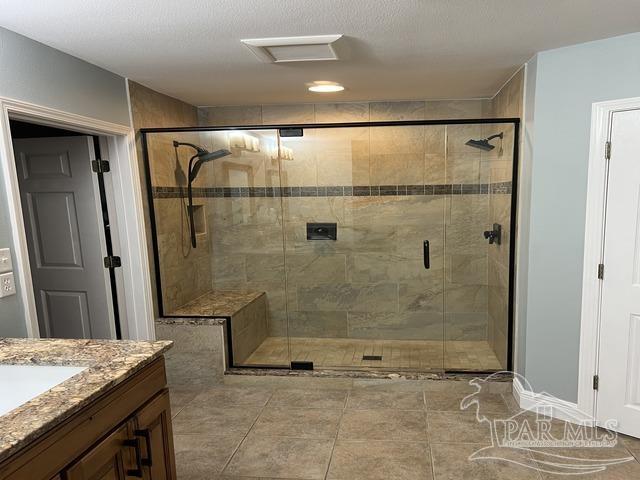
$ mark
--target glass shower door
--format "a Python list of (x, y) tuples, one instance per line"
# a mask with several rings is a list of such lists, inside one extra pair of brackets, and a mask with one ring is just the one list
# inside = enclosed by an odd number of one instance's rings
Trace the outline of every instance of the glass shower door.
[(442, 189), (433, 187), (437, 176), (444, 177), (445, 126), (395, 126), (391, 127), (349, 127), (305, 128), (302, 137), (281, 137), (281, 156), (289, 344), (292, 362), (326, 368), (439, 371), (443, 370), (444, 294), (444, 215), (446, 198)]
[[(159, 133), (148, 133), (147, 140), (150, 186), (153, 199), (154, 220), (161, 312), (164, 317), (182, 317), (226, 318), (231, 347), (228, 352), (233, 366), (271, 366), (288, 367), (290, 363), (287, 336), (285, 281), (278, 141), (276, 130), (224, 130)], [(192, 240), (191, 223), (195, 234)]]
[(232, 154), (213, 164), (214, 183), (215, 187), (209, 217), (211, 228), (212, 288), (222, 296), (229, 293), (232, 298), (239, 298), (237, 309), (230, 322), (233, 364), (237, 366), (267, 366), (288, 367), (290, 363), (285, 301), (286, 296), (283, 224), (280, 191), (279, 150), (277, 130), (231, 130), (207, 132), (207, 149), (227, 148)]
[[(511, 210), (511, 186), (513, 165), (514, 127), (512, 123), (447, 125), (447, 179), (458, 191), (451, 195), (447, 203), (445, 258), (445, 370), (494, 371), (508, 368), (509, 326), (509, 293)], [(470, 140), (484, 140), (492, 138), (480, 148)]]

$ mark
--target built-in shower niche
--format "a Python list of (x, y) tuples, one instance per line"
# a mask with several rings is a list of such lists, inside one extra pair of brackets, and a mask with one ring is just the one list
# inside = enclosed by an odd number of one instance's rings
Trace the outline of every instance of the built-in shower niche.
[(194, 222), (194, 230), (196, 235), (201, 236), (206, 235), (207, 231), (206, 210), (206, 206), (202, 204), (195, 204), (191, 207), (187, 207), (191, 210), (192, 217)]
[[(509, 367), (509, 282), (511, 267), (511, 189), (515, 124), (493, 120), (469, 123), (305, 128), (302, 137), (278, 137), (278, 131), (269, 129), (147, 133), (149, 143), (194, 137), (208, 150), (228, 149), (232, 154), (203, 166), (194, 189), (194, 204), (204, 206), (207, 240), (191, 248), (185, 235), (184, 188), (164, 183), (172, 180), (158, 165), (172, 157), (160, 148), (148, 148), (156, 226), (156, 243), (163, 316), (181, 315), (193, 301), (227, 292), (234, 294), (261, 294), (265, 315), (251, 320), (230, 318), (230, 346), (235, 366), (289, 366), (290, 362), (311, 361), (316, 368), (368, 368), (431, 371), (453, 370), (490, 371)], [(490, 244), (483, 234), (495, 224), (502, 225), (501, 242)], [(426, 262), (424, 244), (430, 245)], [(213, 316), (211, 308), (201, 315)]]

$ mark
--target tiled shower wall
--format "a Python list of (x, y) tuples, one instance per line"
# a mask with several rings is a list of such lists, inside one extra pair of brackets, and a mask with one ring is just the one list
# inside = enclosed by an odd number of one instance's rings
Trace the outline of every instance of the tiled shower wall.
[[(283, 143), (294, 150), (294, 159), (282, 162), (282, 186), (302, 189), (298, 198), (271, 198), (217, 198), (214, 210), (214, 286), (218, 288), (256, 288), (270, 292), (271, 335), (286, 334), (285, 301), (289, 309), (289, 334), (293, 336), (417, 339), (488, 340), (488, 251), (482, 232), (489, 227), (489, 195), (471, 192), (464, 195), (380, 195), (382, 189), (421, 185), (466, 184), (488, 184), (492, 156), (464, 146), (464, 141), (494, 133), (495, 126), (463, 125), (306, 130), (304, 139), (283, 139)], [(488, 114), (492, 103), (485, 101), (411, 102), (200, 108), (201, 123), (226, 125), (342, 122), (436, 118), (477, 118)], [(338, 223), (338, 242), (308, 242), (304, 236), (304, 224), (310, 221), (330, 221)], [(431, 239), (433, 268), (427, 272), (422, 268), (422, 239)], [(278, 235), (283, 217), (286, 225), (286, 263), (282, 253), (282, 240)], [(216, 179), (216, 186), (239, 187), (247, 185)], [(253, 185), (275, 185), (268, 175)], [(288, 290), (284, 290), (284, 269), (288, 273)], [(338, 197), (331, 192), (334, 186), (343, 189)], [(344, 196), (345, 187), (359, 190)], [(272, 165), (255, 169), (268, 172)], [(448, 248), (444, 256), (444, 231)], [(510, 159), (509, 146), (505, 145), (506, 156)]]
[[(188, 238), (181, 231), (180, 225), (185, 223), (183, 201), (178, 198), (154, 198), (161, 267), (160, 272), (163, 288), (163, 297), (164, 308), (167, 313), (211, 288), (211, 257), (209, 248), (203, 248), (193, 251), (189, 250)], [(197, 110), (193, 106), (157, 92), (135, 82), (128, 81), (133, 124), (136, 134), (136, 144), (142, 182), (144, 209), (148, 217), (148, 205), (142, 147), (139, 130), (142, 128), (192, 126), (197, 125)], [(149, 143), (152, 166), (152, 185), (175, 186), (184, 186), (182, 178), (175, 175), (181, 171), (176, 169), (175, 151), (171, 144), (171, 138), (154, 137)], [(151, 227), (150, 222), (146, 225), (150, 267), (153, 271), (151, 277), (155, 283)], [(186, 149), (180, 151), (182, 172), (186, 169), (184, 163), (190, 150)], [(155, 301), (156, 315), (159, 315)]]

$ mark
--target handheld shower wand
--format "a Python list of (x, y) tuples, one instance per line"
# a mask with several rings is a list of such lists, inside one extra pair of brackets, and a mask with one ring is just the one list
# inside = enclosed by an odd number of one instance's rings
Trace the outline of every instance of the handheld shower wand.
[(231, 154), (230, 150), (222, 149), (212, 152), (194, 144), (185, 142), (179, 142), (174, 140), (173, 145), (176, 149), (181, 146), (187, 146), (196, 150), (196, 154), (191, 157), (188, 164), (188, 183), (187, 187), (188, 197), (188, 210), (189, 218), (191, 243), (193, 248), (197, 247), (195, 226), (193, 212), (193, 204), (192, 183), (196, 178), (203, 164), (209, 161), (215, 160)]

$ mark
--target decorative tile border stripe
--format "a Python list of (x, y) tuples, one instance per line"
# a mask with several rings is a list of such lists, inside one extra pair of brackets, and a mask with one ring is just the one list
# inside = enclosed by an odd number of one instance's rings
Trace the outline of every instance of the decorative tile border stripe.
[[(360, 186), (283, 187), (225, 187), (193, 188), (193, 195), (198, 198), (207, 197), (221, 198), (228, 197), (263, 197), (267, 198), (278, 197), (315, 197), (338, 196), (377, 196), (448, 195), (487, 194), (510, 194), (512, 190), (510, 181), (490, 184), (444, 184), (410, 185)], [(185, 198), (188, 190), (184, 187), (168, 187), (158, 186), (152, 188), (153, 198)]]

